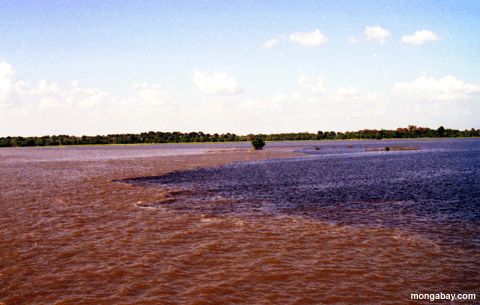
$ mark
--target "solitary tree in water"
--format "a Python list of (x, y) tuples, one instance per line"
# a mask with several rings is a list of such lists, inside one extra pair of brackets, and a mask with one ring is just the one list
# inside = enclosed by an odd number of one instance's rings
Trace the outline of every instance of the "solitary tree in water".
[(443, 137), (445, 133), (445, 128), (442, 126), (440, 126), (437, 130), (437, 136), (439, 137)]
[(252, 143), (252, 147), (253, 145), (254, 149), (258, 150), (263, 148), (265, 144), (263, 140), (259, 137), (255, 137), (254, 139), (253, 137)]

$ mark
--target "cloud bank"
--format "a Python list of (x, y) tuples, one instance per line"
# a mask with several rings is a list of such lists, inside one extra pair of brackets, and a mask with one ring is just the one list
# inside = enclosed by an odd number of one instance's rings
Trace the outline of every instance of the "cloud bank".
[(470, 99), (475, 95), (480, 94), (480, 85), (474, 84), (469, 84), (452, 76), (447, 76), (438, 80), (431, 78), (427, 79), (426, 76), (422, 76), (409, 83), (396, 83), (394, 87), (394, 91), (406, 92), (411, 97), (416, 100), (427, 100), (450, 101)]

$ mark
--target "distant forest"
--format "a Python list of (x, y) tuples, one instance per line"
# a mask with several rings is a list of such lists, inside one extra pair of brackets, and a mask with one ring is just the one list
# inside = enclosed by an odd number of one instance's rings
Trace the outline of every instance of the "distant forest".
[(202, 132), (192, 132), (188, 133), (174, 132), (155, 132), (151, 131), (138, 134), (116, 134), (76, 137), (78, 136), (59, 135), (36, 137), (6, 137), (0, 138), (0, 147), (52, 146), (71, 145), (94, 145), (117, 144), (149, 144), (172, 143), (215, 142), (241, 142), (250, 141), (255, 137), (259, 137), (265, 141), (288, 141), (311, 140), (336, 140), (359, 139), (393, 139), (416, 138), (445, 138), (468, 137), (480, 137), (480, 129), (474, 129), (461, 131), (450, 129), (446, 129), (442, 126), (437, 129), (433, 129), (409, 125), (408, 128), (399, 128), (395, 130), (372, 130), (368, 129), (351, 132), (318, 131), (317, 133), (304, 132), (300, 133), (262, 134), (237, 135), (232, 133), (220, 134), (206, 134)]

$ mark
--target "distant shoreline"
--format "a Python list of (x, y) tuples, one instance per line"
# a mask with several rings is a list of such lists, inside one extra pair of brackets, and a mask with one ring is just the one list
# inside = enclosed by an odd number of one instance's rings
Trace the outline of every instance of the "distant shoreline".
[[(247, 146), (250, 142), (248, 141), (227, 141), (223, 142), (181, 142), (159, 143), (126, 143), (116, 144), (112, 143), (96, 144), (74, 144), (52, 145), (9, 146), (0, 146), (0, 148), (57, 148), (80, 147), (94, 147), (139, 146), (150, 146), (159, 145), (163, 146), (174, 145), (196, 145), (200, 144), (211, 145), (236, 144), (245, 143)], [(443, 140), (466, 139), (480, 139), (480, 136), (476, 136), (472, 137), (432, 137), (410, 138), (393, 138), (371, 139), (334, 139), (312, 140), (274, 140), (272, 141), (266, 140), (265, 143), (273, 143), (292, 142), (299, 143), (322, 142), (356, 141), (387, 141), (410, 140)]]
[(442, 125), (437, 129), (431, 129), (427, 127), (418, 127), (409, 124), (408, 128), (397, 128), (396, 130), (374, 129), (367, 129), (351, 132), (319, 131), (316, 133), (305, 132), (293, 133), (237, 135), (233, 133), (219, 134), (218, 133), (212, 134), (200, 132), (191, 132), (187, 133), (177, 132), (156, 132), (152, 131), (138, 134), (114, 134), (90, 136), (85, 135), (80, 137), (65, 135), (57, 135), (37, 137), (24, 137), (20, 136), (14, 137), (4, 137), (0, 138), (0, 147), (12, 147), (19, 146), (26, 147), (30, 146), (97, 145), (117, 145), (134, 144), (138, 145), (153, 144), (168, 144), (173, 143), (177, 144), (196, 143), (214, 143), (247, 142), (251, 141), (255, 138), (261, 138), (264, 142), (277, 141), (350, 140), (371, 140), (394, 139), (445, 138), (472, 138), (480, 137), (480, 129), (461, 130), (445, 129)]

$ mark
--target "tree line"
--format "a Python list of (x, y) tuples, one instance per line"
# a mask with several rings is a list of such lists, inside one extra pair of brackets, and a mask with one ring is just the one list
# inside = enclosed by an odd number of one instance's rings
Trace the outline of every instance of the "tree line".
[(179, 132), (155, 132), (151, 131), (138, 134), (115, 134), (91, 136), (81, 136), (57, 135), (37, 137), (4, 137), (0, 138), (0, 147), (52, 146), (73, 145), (94, 145), (117, 144), (147, 144), (209, 142), (240, 142), (251, 141), (254, 137), (258, 137), (265, 141), (288, 141), (311, 140), (336, 140), (359, 139), (395, 139), (418, 138), (445, 138), (468, 137), (480, 137), (480, 129), (463, 130), (445, 129), (442, 125), (437, 129), (432, 129), (424, 127), (417, 127), (411, 124), (406, 128), (398, 128), (395, 130), (385, 130), (367, 129), (351, 132), (319, 131), (315, 133), (304, 132), (300, 133), (262, 134), (237, 135), (232, 133), (220, 134), (217, 133), (213, 134), (198, 132), (183, 133)]

